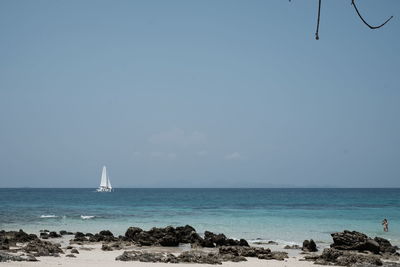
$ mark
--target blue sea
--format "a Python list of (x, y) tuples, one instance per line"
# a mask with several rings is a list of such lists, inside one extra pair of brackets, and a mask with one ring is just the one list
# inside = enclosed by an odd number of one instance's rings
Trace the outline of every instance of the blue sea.
[[(123, 234), (129, 226), (136, 226), (146, 229), (170, 225), (176, 226), (188, 224), (194, 226), (200, 234), (205, 230), (224, 233), (230, 237), (252, 240), (274, 240), (284, 244), (296, 244), (311, 238), (321, 243), (329, 244), (331, 240), (330, 233), (346, 229), (360, 231), (372, 236), (381, 236), (391, 240), (392, 244), (400, 245), (400, 189), (117, 189), (111, 193), (98, 193), (93, 189), (29, 189), (0, 189), (0, 229), (10, 230), (23, 229), (28, 232), (35, 233), (42, 229), (93, 232), (108, 229), (117, 234)], [(383, 232), (381, 222), (384, 217), (389, 220), (389, 232)]]

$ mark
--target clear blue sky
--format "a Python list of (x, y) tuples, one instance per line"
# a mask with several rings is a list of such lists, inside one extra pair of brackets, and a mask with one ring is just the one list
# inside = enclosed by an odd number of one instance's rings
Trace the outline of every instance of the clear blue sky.
[(317, 1), (251, 0), (152, 1), (4, 1), (0, 1), (0, 187), (98, 187), (102, 164), (107, 165), (114, 187), (258, 187), (283, 186), (400, 187), (400, 0), (359, 0), (359, 8), (371, 24), (378, 24), (392, 14), (396, 17), (380, 30), (372, 31), (362, 24), (350, 5), (351, 1), (323, 1), (320, 35), (320, 41), (314, 41)]

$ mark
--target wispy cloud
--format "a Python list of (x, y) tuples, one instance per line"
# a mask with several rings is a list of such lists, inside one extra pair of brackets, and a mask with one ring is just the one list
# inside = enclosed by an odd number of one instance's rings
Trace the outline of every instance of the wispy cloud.
[(238, 152), (232, 152), (234, 153), (230, 153), (226, 155), (225, 154), (225, 159), (228, 160), (235, 160), (242, 159), (242, 157), (240, 153)]
[(179, 128), (174, 128), (169, 130), (161, 132), (151, 135), (148, 139), (149, 143), (153, 144), (172, 145), (177, 145), (184, 146), (193, 145), (206, 144), (206, 136), (204, 133), (197, 131), (190, 132), (186, 132)]

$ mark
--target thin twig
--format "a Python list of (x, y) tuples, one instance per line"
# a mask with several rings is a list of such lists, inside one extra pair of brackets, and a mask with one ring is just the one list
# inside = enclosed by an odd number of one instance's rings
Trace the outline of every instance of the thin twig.
[(321, 0), (319, 0), (318, 13), (317, 23), (317, 27), (315, 35), (316, 40), (319, 40), (319, 30), (320, 18), (321, 4)]
[(378, 26), (372, 26), (366, 22), (362, 16), (361, 15), (355, 3), (355, 0), (352, 0), (352, 5), (353, 5), (356, 12), (360, 18), (363, 22), (365, 24), (371, 29), (377, 29), (382, 27), (383, 26), (393, 18), (393, 16), (392, 16), (385, 21), (385, 22)]

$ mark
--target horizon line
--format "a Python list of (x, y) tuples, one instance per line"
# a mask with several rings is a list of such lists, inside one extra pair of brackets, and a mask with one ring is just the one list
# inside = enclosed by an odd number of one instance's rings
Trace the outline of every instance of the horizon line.
[[(400, 187), (347, 187), (325, 186), (309, 186), (311, 187), (303, 186), (278, 186), (274, 187), (113, 187), (113, 189), (400, 189)], [(92, 189), (96, 187), (38, 187), (22, 186), (20, 187), (0, 187), (0, 189)]]

